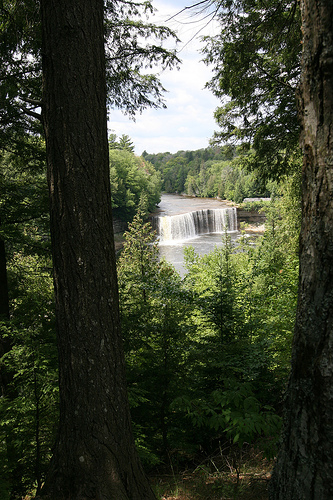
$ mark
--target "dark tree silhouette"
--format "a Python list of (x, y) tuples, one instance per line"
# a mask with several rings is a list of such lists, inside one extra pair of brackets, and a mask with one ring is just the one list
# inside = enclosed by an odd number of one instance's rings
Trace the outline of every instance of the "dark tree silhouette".
[(53, 256), (60, 380), (60, 421), (59, 434), (49, 472), (40, 494), (52, 500), (59, 499), (148, 500), (154, 497), (137, 457), (133, 440), (127, 396), (118, 308), (118, 296), (113, 239), (108, 155), (103, 13), (103, 0), (42, 0), (43, 66), (43, 118), (47, 148), (48, 177), (50, 198), (52, 250)]

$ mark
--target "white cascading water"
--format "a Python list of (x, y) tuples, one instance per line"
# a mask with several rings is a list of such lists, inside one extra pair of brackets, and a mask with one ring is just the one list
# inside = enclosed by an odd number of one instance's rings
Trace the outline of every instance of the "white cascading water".
[(192, 239), (201, 234), (214, 233), (223, 233), (227, 227), (227, 231), (237, 231), (237, 211), (235, 207), (231, 208), (200, 210), (179, 215), (159, 217), (158, 222), (158, 231), (161, 244), (162, 243), (180, 241)]

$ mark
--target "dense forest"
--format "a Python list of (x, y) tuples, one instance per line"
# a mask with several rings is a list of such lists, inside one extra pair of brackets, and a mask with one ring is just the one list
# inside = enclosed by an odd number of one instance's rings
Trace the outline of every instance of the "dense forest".
[[(201, 258), (189, 247), (185, 250), (187, 273), (182, 279), (167, 261), (159, 261), (157, 243), (149, 223), (145, 221), (148, 212), (159, 201), (162, 178), (150, 162), (133, 154), (129, 138), (109, 137), (112, 194), (116, 212), (130, 222), (117, 263), (120, 295), (120, 308), (127, 369), (129, 393), (135, 437), (140, 456), (148, 472), (165, 465), (178, 469), (193, 466), (216, 452), (219, 446), (235, 448), (240, 466), (243, 450), (255, 444), (270, 458), (274, 455), (280, 426), (282, 397), (289, 371), (290, 349), (296, 304), (298, 271), (297, 242), (300, 214), (298, 177), (288, 179), (277, 188), (277, 194), (265, 209), (267, 216), (266, 231), (253, 248), (245, 237), (238, 249), (232, 248), (228, 235), (223, 235), (225, 246)], [(58, 413), (58, 374), (47, 195), (45, 171), (37, 162), (19, 162), (15, 155), (5, 154), (1, 160), (1, 196), (2, 236), (6, 242), (6, 248), (10, 319), (2, 322), (2, 331), (8, 350), (2, 357), (3, 382), (8, 396), (0, 400), (1, 499), (14, 498), (41, 486), (44, 479), (57, 429)], [(136, 205), (140, 207), (133, 219)]]
[(275, 453), (280, 424), (282, 398), (289, 371), (290, 351), (297, 295), (298, 272), (297, 241), (300, 217), (299, 204), (290, 188), (283, 186), (288, 193), (283, 200), (276, 201), (269, 207), (265, 234), (253, 248), (245, 237), (237, 249), (232, 247), (228, 233), (223, 234), (224, 245), (203, 257), (196, 255), (191, 245), (185, 249), (186, 273), (182, 279), (168, 262), (158, 260), (158, 249), (149, 225), (137, 214), (125, 235), (124, 248), (118, 260), (121, 313), (124, 335), (130, 398), (137, 443), (144, 462), (149, 465), (171, 462), (177, 468), (200, 462), (221, 447), (237, 443), (240, 461), (243, 448), (256, 444), (270, 457)]
[(135, 215), (135, 208), (138, 204), (140, 192), (145, 191), (148, 197), (148, 211), (154, 211), (154, 206), (159, 200), (159, 191), (211, 198), (216, 197), (240, 203), (246, 198), (261, 197), (269, 197), (277, 192), (277, 182), (273, 180), (263, 180), (256, 172), (252, 172), (249, 166), (253, 151), (245, 155), (240, 148), (234, 148), (230, 146), (218, 147), (210, 147), (194, 151), (180, 151), (174, 154), (167, 153), (151, 154), (144, 152), (141, 157), (134, 156), (132, 142), (128, 136), (124, 135), (118, 139), (116, 134), (111, 134), (109, 141), (110, 145), (112, 200), (115, 213), (128, 220)]
[(138, 206), (147, 214), (154, 211), (156, 206), (160, 200), (162, 180), (160, 174), (151, 163), (142, 157), (136, 156), (133, 151), (134, 149), (131, 139), (125, 134), (118, 139), (114, 133), (109, 138), (110, 176), (112, 204), (114, 218), (118, 217), (125, 222), (131, 221), (136, 213)]
[(274, 181), (261, 178), (257, 171), (251, 171), (250, 165), (255, 152), (251, 151), (245, 154), (240, 147), (229, 146), (217, 147), (212, 146), (207, 148), (194, 151), (180, 151), (174, 154), (167, 153), (151, 154), (143, 152), (142, 156), (151, 163), (161, 174), (163, 180), (162, 190), (168, 193), (183, 193), (190, 196), (211, 197), (217, 197), (234, 201), (239, 204), (246, 197), (270, 197), (276, 188)]

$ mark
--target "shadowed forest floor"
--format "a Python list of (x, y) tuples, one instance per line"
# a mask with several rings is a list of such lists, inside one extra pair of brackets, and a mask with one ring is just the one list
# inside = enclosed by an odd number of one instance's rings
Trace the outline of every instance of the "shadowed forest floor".
[(160, 474), (155, 476), (151, 476), (150, 480), (158, 500), (268, 500), (268, 486), (273, 466), (273, 461), (269, 461), (258, 456), (242, 464), (238, 471), (229, 464), (227, 458), (226, 461), (229, 469), (222, 472), (210, 470), (215, 467), (219, 468), (217, 464), (212, 460), (210, 464), (199, 466), (194, 471), (187, 471), (181, 474)]
[[(221, 460), (221, 457), (210, 458), (193, 470), (188, 470), (184, 472), (175, 474), (171, 474), (164, 471), (156, 471), (154, 475), (149, 476), (151, 484), (157, 500), (268, 500), (268, 487), (274, 462), (261, 457), (261, 453), (257, 454), (253, 452), (242, 463), (238, 470), (231, 465), (232, 458), (227, 456)], [(21, 500), (34, 500), (34, 496), (27, 495)], [(211, 469), (216, 469), (215, 472)]]
[(268, 500), (268, 484), (270, 475), (264, 473), (253, 473), (241, 474), (237, 486), (237, 479), (236, 475), (213, 475), (202, 477), (196, 474), (185, 474), (176, 477), (168, 476), (153, 479), (154, 490), (159, 500), (260, 500)]

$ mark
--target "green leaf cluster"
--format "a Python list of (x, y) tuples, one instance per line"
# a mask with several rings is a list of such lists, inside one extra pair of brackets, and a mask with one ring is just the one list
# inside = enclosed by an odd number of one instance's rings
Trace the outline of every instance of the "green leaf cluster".
[[(210, 452), (219, 446), (231, 445), (242, 449), (247, 443), (259, 445), (273, 453), (280, 424), (281, 403), (289, 372), (290, 348), (295, 315), (298, 277), (297, 239), (299, 227), (299, 177), (295, 176), (279, 186), (278, 196), (265, 209), (267, 220), (265, 233), (253, 245), (245, 235), (234, 248), (227, 233), (223, 236), (224, 245), (201, 257), (189, 246), (186, 250), (187, 273), (182, 279), (166, 261), (160, 261), (155, 234), (145, 216), (148, 202), (145, 193), (139, 199), (139, 208), (124, 236), (124, 246), (117, 263), (123, 338), (125, 347), (129, 394), (134, 431), (139, 452), (145, 465), (151, 467), (159, 463), (171, 463), (179, 466)], [(6, 376), (4, 397), (0, 400), (0, 456), (3, 467), (0, 478), (4, 498), (10, 494), (22, 495), (39, 488), (43, 480), (57, 429), (58, 406), (57, 358), (55, 336), (50, 256), (43, 248), (45, 232), (37, 217), (25, 221), (17, 235), (8, 241), (8, 267), (11, 317), (1, 322), (1, 341), (11, 345), (1, 357), (1, 374)], [(128, 151), (114, 149), (115, 154), (134, 155)], [(29, 234), (29, 244), (23, 244), (25, 234)], [(2, 234), (7, 237), (7, 229)]]
[(144, 223), (140, 211), (129, 225), (129, 230), (125, 234), (124, 248), (118, 260), (118, 272), (120, 299), (120, 307), (126, 357), (130, 399), (132, 403), (132, 415), (137, 439), (140, 443), (139, 451), (146, 450), (142, 457), (149, 464), (155, 463), (157, 457), (166, 459), (170, 449), (182, 433), (180, 424), (176, 416), (171, 410), (172, 399), (181, 391), (183, 374), (186, 369), (187, 346), (188, 340), (186, 336), (190, 327), (188, 323), (191, 301), (182, 286), (181, 279), (171, 266), (164, 261), (159, 262), (157, 244), (150, 223)]
[[(147, 20), (147, 15), (154, 12), (151, 2), (120, 1), (114, 2), (106, 1), (105, 6), (105, 36), (106, 76), (108, 104), (111, 109), (118, 108), (132, 116), (148, 107), (158, 108), (165, 107), (163, 96), (165, 90), (158, 76), (160, 70), (173, 68), (180, 63), (175, 51), (164, 47), (165, 40), (178, 40), (174, 32), (165, 26), (158, 26)], [(33, 137), (42, 135), (41, 115), (42, 101), (42, 52), (40, 6), (38, 0), (2, 0), (0, 12), (0, 54), (2, 64), (0, 70), (0, 138), (2, 147), (20, 154), (26, 146), (25, 134)]]
[(277, 178), (288, 171), (288, 163), (290, 156), (298, 149), (299, 127), (297, 116), (297, 97), (296, 92), (300, 74), (301, 44), (301, 19), (298, 1), (280, 0), (240, 0), (233, 2), (226, 0), (209, 2), (215, 12), (215, 18), (220, 22), (221, 30), (216, 36), (204, 38), (204, 61), (212, 68), (214, 76), (206, 86), (222, 101), (222, 105), (215, 111), (215, 117), (220, 129), (213, 138), (213, 143), (231, 141), (248, 149), (251, 145), (255, 151), (252, 167), (260, 171), (261, 175), (266, 178)]
[(194, 426), (199, 427), (206, 426), (215, 432), (223, 432), (228, 439), (229, 437), (233, 444), (237, 443), (241, 447), (246, 443), (253, 443), (260, 436), (272, 437), (277, 435), (281, 427), (281, 418), (276, 413), (273, 407), (266, 405), (262, 405), (253, 392), (252, 384), (248, 382), (241, 383), (232, 379), (228, 379), (224, 381), (224, 388), (213, 392), (209, 401), (179, 399), (176, 403), (186, 408), (187, 414)]
[[(6, 241), (7, 251), (11, 253), (16, 249), (24, 249), (28, 252), (34, 251), (42, 253), (49, 249), (49, 237), (48, 194), (46, 176), (44, 168), (44, 143), (39, 139), (35, 138), (27, 141), (26, 147), (28, 151), (21, 151), (21, 155), (2, 150), (0, 154), (0, 187), (1, 191), (0, 208), (0, 237)], [(39, 156), (31, 155), (29, 153), (39, 151)]]
[(163, 98), (164, 88), (157, 75), (150, 72), (154, 66), (160, 71), (177, 66), (180, 62), (174, 50), (170, 50), (163, 47), (163, 42), (171, 39), (179, 41), (174, 32), (166, 26), (155, 24), (146, 20), (147, 15), (155, 12), (151, 1), (140, 2), (130, 1), (123, 1), (115, 2), (107, 1), (105, 25), (106, 33), (106, 48), (107, 84), (110, 108), (120, 108), (132, 116), (148, 107), (158, 108), (166, 107)]
[(123, 148), (114, 148), (113, 145), (110, 149), (110, 173), (112, 204), (115, 216), (127, 221), (132, 220), (140, 204), (141, 197), (145, 195), (145, 207), (146, 213), (153, 212), (160, 200), (161, 186), (161, 182), (160, 175), (151, 164), (142, 157), (137, 157), (127, 146)]
[(4, 353), (0, 359), (3, 395), (0, 401), (0, 458), (2, 465), (0, 476), (0, 482), (6, 483), (10, 495), (23, 496), (32, 490), (33, 486), (40, 488), (48, 466), (57, 428), (58, 412), (58, 376), (54, 318), (53, 288), (52, 283), (50, 258), (37, 255), (26, 255), (17, 252), (8, 262), (11, 318), (0, 323), (2, 345), (10, 345), (10, 350)]
[[(35, 485), (40, 488), (48, 464), (56, 430), (58, 399), (57, 355), (55, 337), (53, 291), (51, 271), (52, 267), (50, 254), (47, 186), (43, 160), (43, 142), (31, 137), (21, 155), (1, 150), (0, 171), (1, 198), (0, 203), (0, 237), (4, 244), (1, 248), (1, 294), (7, 295), (6, 283), (8, 283), (8, 302), (6, 309), (10, 314), (2, 314), (0, 326), (0, 382), (1, 386), (0, 411), (0, 459), (2, 466), (0, 476), (0, 491), (12, 498), (25, 495)], [(31, 153), (37, 151), (41, 154), (35, 158)]]

